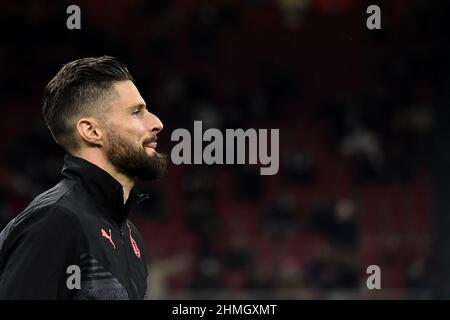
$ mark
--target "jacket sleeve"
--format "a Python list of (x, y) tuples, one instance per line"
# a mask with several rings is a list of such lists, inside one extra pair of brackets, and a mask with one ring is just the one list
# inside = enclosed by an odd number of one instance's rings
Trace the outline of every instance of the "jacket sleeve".
[(1, 266), (0, 275), (0, 299), (72, 299), (76, 294), (76, 288), (69, 289), (66, 282), (73, 273), (67, 268), (72, 265), (79, 266), (80, 261), (82, 234), (78, 219), (68, 210), (60, 207), (40, 209), (29, 216), (12, 228), (4, 245), (0, 259)]

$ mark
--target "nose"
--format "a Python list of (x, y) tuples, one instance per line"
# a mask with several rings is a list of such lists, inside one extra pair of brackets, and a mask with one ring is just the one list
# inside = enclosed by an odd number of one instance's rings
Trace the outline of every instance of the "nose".
[(154, 114), (149, 112), (150, 118), (149, 124), (150, 126), (150, 131), (154, 134), (156, 135), (157, 134), (163, 129), (163, 124), (159, 118)]

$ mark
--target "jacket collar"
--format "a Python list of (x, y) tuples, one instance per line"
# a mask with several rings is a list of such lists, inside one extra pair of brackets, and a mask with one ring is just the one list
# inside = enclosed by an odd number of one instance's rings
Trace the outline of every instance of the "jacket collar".
[(84, 159), (67, 154), (64, 156), (64, 166), (61, 173), (65, 178), (74, 179), (80, 179), (90, 195), (92, 195), (95, 201), (104, 210), (101, 210), (107, 214), (117, 223), (122, 224), (127, 218), (130, 211), (138, 204), (145, 199), (149, 198), (149, 194), (137, 194), (135, 188), (132, 188), (126, 203), (124, 205), (123, 190), (122, 185), (108, 173), (94, 164)]

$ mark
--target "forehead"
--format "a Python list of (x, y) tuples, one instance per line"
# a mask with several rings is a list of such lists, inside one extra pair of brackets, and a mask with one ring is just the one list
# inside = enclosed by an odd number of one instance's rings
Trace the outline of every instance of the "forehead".
[(116, 111), (127, 110), (127, 108), (141, 104), (145, 104), (144, 100), (140, 94), (137, 88), (131, 80), (125, 80), (127, 81), (114, 82), (113, 86), (116, 92), (116, 96), (111, 103), (112, 109)]

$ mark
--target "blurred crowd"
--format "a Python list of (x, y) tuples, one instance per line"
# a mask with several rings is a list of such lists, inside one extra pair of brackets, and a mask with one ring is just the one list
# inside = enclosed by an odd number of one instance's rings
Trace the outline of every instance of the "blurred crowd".
[[(24, 208), (31, 199), (58, 181), (64, 153), (55, 146), (40, 116), (42, 89), (63, 63), (84, 56), (114, 55), (127, 64), (151, 110), (161, 118), (165, 127), (159, 138), (162, 151), (170, 155), (170, 133), (177, 128), (193, 129), (193, 120), (202, 120), (205, 128), (280, 128), (280, 170), (276, 176), (260, 176), (256, 165), (169, 165), (166, 179), (137, 186), (151, 194), (150, 200), (139, 207), (131, 218), (137, 225), (147, 245), (152, 298), (230, 298), (300, 298), (429, 297), (432, 260), (430, 256), (431, 214), (429, 165), (442, 104), (440, 100), (448, 80), (448, 64), (440, 63), (448, 50), (441, 11), (427, 1), (382, 1), (382, 29), (370, 31), (365, 27), (367, 1), (291, 0), (199, 1), (189, 0), (125, 1), (121, 4), (99, 1), (78, 1), (82, 15), (81, 30), (67, 30), (65, 4), (48, 1), (2, 1), (0, 13), (0, 26), (3, 31), (0, 55), (3, 75), (0, 79), (1, 158), (0, 169), (0, 227), (4, 225)], [(381, 267), (383, 293), (371, 292), (366, 288), (366, 268), (373, 263)]]

